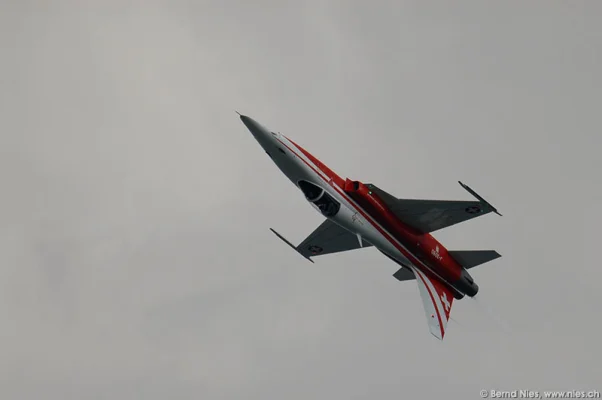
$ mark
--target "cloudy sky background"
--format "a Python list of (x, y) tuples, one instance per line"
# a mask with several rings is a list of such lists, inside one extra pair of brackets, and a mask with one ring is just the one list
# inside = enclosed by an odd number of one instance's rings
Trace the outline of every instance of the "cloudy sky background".
[[(3, 0), (0, 15), (0, 180), (2, 184), (0, 218), (0, 398), (6, 399), (258, 399), (479, 398), (479, 389), (600, 390), (600, 279), (601, 171), (602, 3), (595, 1), (424, 2), (420, 1), (190, 1), (100, 2)], [(479, 298), (455, 303), (445, 342), (430, 336), (416, 285), (394, 280), (395, 265), (371, 248), (320, 258), (310, 265), (271, 234), (271, 226), (298, 243), (323, 220), (271, 162), (234, 113), (235, 108), (294, 139), (341, 175), (373, 183), (404, 198), (471, 199), (456, 182), (462, 179), (499, 209), (504, 217), (489, 215), (435, 234), (450, 249), (497, 249), (504, 257), (473, 271), (481, 290)]]

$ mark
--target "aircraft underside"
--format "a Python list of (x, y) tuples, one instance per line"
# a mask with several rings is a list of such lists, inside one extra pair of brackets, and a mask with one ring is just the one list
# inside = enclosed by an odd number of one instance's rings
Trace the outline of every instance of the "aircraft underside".
[(467, 270), (502, 256), (493, 250), (471, 250), (449, 251), (430, 234), (435, 231), (493, 212), (499, 214), (495, 208), (470, 188), (460, 182), (463, 188), (475, 197), (477, 201), (400, 199), (373, 185), (341, 178), (301, 147), (283, 135), (272, 132), (248, 117), (241, 115), (241, 119), (276, 165), (303, 194), (305, 199), (326, 218), (309, 236), (298, 245), (293, 244), (271, 228), (274, 233), (305, 258), (313, 262), (314, 257), (373, 246), (401, 267), (393, 275), (400, 281), (415, 280), (418, 285), (430, 332), (436, 337), (443, 340), (453, 301), (467, 295), (473, 297), (478, 293), (479, 288)]

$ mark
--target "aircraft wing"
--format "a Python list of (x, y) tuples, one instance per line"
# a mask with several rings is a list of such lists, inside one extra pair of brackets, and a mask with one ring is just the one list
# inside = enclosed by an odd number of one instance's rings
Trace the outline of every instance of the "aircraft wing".
[(434, 200), (399, 199), (372, 184), (366, 185), (379, 196), (396, 216), (403, 222), (422, 233), (428, 233), (493, 212), (501, 216), (494, 207), (477, 194), (472, 189), (460, 182), (459, 182), (466, 190), (478, 199), (478, 201)]
[(297, 246), (292, 245), (291, 243), (275, 231), (270, 228), (276, 235), (292, 247), (303, 256), (311, 261), (311, 257), (358, 249), (364, 247), (372, 247), (372, 245), (363, 239), (360, 240), (357, 236), (331, 221), (327, 219), (304, 240)]
[(429, 278), (426, 274), (414, 267), (411, 268), (415, 274), (428, 323), (431, 334), (441, 340), (443, 340), (446, 330), (454, 297), (452, 291), (445, 286), (438, 280)]

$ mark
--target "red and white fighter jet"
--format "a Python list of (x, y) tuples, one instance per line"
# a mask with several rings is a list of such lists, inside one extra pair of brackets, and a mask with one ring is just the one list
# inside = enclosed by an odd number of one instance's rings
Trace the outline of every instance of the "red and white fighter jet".
[(467, 270), (502, 256), (493, 250), (448, 250), (432, 236), (431, 232), (492, 212), (501, 216), (493, 206), (467, 186), (459, 182), (478, 201), (460, 201), (400, 199), (371, 184), (342, 178), (303, 148), (282, 134), (273, 132), (249, 117), (239, 114), (242, 121), (281, 171), (301, 190), (308, 202), (327, 219), (296, 247), (278, 233), (270, 228), (276, 235), (312, 263), (311, 257), (368, 247), (375, 247), (401, 267), (393, 276), (400, 281), (417, 280), (430, 331), (438, 339), (443, 340), (454, 299), (461, 299), (465, 296), (474, 297), (480, 290)]

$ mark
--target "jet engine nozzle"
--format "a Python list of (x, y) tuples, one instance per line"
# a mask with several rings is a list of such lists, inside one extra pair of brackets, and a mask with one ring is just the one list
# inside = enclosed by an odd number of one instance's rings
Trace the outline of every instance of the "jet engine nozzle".
[(466, 269), (463, 269), (460, 278), (454, 285), (457, 289), (466, 295), (470, 297), (474, 297), (478, 293), (479, 289), (478, 285), (474, 281)]

